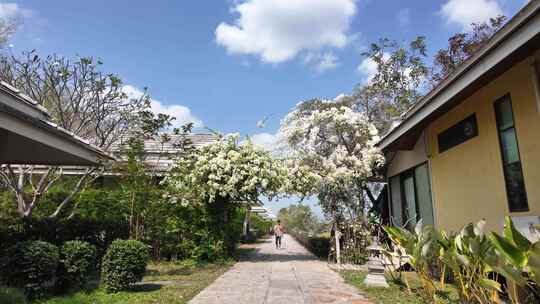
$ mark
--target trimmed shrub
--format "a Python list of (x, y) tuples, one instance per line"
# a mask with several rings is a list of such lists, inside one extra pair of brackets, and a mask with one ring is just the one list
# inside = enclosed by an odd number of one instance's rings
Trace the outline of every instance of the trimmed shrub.
[(6, 284), (14, 287), (23, 288), (28, 296), (35, 297), (42, 295), (44, 291), (53, 286), (58, 266), (59, 258), (58, 248), (54, 245), (43, 241), (29, 241), (19, 243), (7, 250), (5, 258), (5, 265), (3, 265), (2, 273), (6, 280)]
[(328, 258), (331, 246), (330, 241), (331, 243), (330, 237), (322, 235), (316, 236), (309, 236), (303, 233), (298, 233), (292, 232), (291, 235), (308, 250), (316, 256), (322, 259), (326, 259)]
[(60, 256), (60, 271), (59, 275), (60, 279), (60, 285), (62, 288), (73, 287), (80, 287), (85, 285), (88, 280), (89, 274), (95, 269), (96, 263), (96, 248), (87, 242), (81, 241), (68, 241), (61, 247)]
[(111, 245), (104, 256), (102, 262), (102, 283), (106, 292), (116, 292), (128, 289), (135, 283), (141, 281), (144, 274), (149, 257), (148, 246), (141, 242), (133, 240), (115, 240)]
[(56, 245), (60, 247), (67, 241), (78, 240), (88, 242), (96, 247), (98, 260), (104, 255), (107, 248), (115, 239), (127, 239), (129, 235), (129, 229), (127, 221), (121, 221), (99, 220), (75, 217), (70, 219), (58, 219), (40, 218), (24, 219), (13, 217), (15, 218), (0, 218), (0, 243), (5, 248), (13, 246), (19, 242), (23, 241), (42, 240)]
[(27, 302), (26, 298), (23, 292), (19, 289), (4, 287), (0, 287), (0, 303), (13, 304), (26, 304)]

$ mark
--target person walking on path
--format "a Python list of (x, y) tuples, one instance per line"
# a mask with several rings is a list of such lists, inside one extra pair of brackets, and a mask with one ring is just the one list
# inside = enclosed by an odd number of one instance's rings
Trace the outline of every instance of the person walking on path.
[(279, 219), (273, 229), (273, 230), (275, 238), (275, 245), (277, 249), (280, 249), (281, 247), (282, 237), (285, 232), (285, 228), (284, 227), (281, 223)]

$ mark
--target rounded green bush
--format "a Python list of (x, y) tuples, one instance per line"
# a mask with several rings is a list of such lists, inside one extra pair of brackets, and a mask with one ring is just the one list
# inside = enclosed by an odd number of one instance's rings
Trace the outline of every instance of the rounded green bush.
[(94, 268), (96, 263), (96, 247), (87, 242), (81, 241), (68, 241), (61, 247), (60, 254), (60, 282), (62, 287), (70, 287), (72, 286), (77, 287), (84, 286), (88, 280), (90, 274)]
[(116, 292), (128, 289), (135, 283), (141, 281), (144, 274), (149, 257), (148, 246), (141, 242), (133, 240), (115, 240), (108, 249), (102, 261), (102, 275), (101, 277), (103, 286), (106, 292)]
[(17, 244), (7, 250), (5, 260), (5, 265), (3, 270), (3, 274), (6, 278), (8, 285), (13, 287), (24, 288), (25, 292), (31, 297), (39, 296), (48, 288), (54, 286), (54, 281), (58, 267), (59, 257), (58, 249), (55, 245), (41, 241), (25, 241)]
[(21, 290), (13, 288), (1, 287), (0, 288), (0, 303), (19, 304), (26, 304), (27, 302), (26, 298), (24, 294)]

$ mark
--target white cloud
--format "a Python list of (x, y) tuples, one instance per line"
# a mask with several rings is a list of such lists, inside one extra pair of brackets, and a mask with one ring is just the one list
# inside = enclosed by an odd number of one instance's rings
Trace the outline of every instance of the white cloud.
[(250, 138), (252, 143), (261, 147), (269, 151), (275, 151), (279, 145), (279, 143), (281, 138), (279, 134), (279, 133), (274, 134), (268, 133), (260, 133), (250, 136)]
[(338, 59), (333, 53), (329, 52), (323, 53), (324, 54), (309, 52), (304, 58), (304, 63), (307, 64), (312, 65), (316, 71), (320, 73), (336, 68), (339, 64)]
[[(378, 65), (375, 61), (368, 57), (367, 57), (362, 60), (362, 62), (358, 65), (357, 69), (357, 73), (358, 71), (362, 76), (362, 80), (365, 84), (366, 83), (372, 80), (375, 75), (378, 71)], [(386, 62), (390, 59), (390, 53), (384, 52), (382, 55), (382, 59), (385, 63)]]
[(472, 23), (479, 23), (490, 20), (488, 19), (503, 14), (503, 11), (497, 0), (449, 0), (441, 7), (440, 13), (445, 19), (448, 24), (457, 24), (465, 31), (470, 29)]
[(20, 11), (18, 5), (14, 3), (0, 3), (0, 18), (4, 19), (8, 19), (13, 18), (18, 16)]
[(363, 81), (367, 83), (368, 82), (372, 79), (377, 72), (377, 63), (370, 58), (364, 58), (357, 68), (357, 71), (362, 75), (363, 79)]
[(403, 8), (405, 9), (400, 9), (397, 14), (397, 20), (400, 26), (405, 27), (409, 25), (411, 20), (410, 13), (410, 9), (408, 8)]
[(216, 42), (227, 49), (230, 54), (247, 54), (259, 56), (263, 62), (272, 63), (278, 63), (290, 60), (297, 56), (302, 51), (315, 51), (327, 48), (342, 48), (350, 41), (347, 33), (352, 18), (356, 12), (356, 0), (247, 0), (234, 6), (231, 11), (239, 14), (238, 19), (232, 24), (222, 22), (216, 29)]
[[(155, 99), (151, 99), (151, 109), (154, 113), (158, 114), (160, 113), (169, 115), (176, 118), (173, 122), (173, 127), (179, 127), (186, 124), (190, 122), (194, 124), (194, 127), (202, 127), (203, 125), (202, 121), (192, 114), (191, 110), (187, 107), (180, 105), (172, 104), (174, 105), (166, 105)], [(131, 98), (139, 98), (144, 93), (141, 90), (131, 85), (125, 85), (122, 90)]]
[(0, 3), (0, 19), (14, 19), (30, 17), (32, 15), (32, 11), (28, 9), (21, 8), (18, 4), (14, 3)]

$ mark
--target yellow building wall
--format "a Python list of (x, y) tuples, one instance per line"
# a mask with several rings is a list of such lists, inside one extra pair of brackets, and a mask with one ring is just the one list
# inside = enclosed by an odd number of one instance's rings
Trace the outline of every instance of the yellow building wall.
[[(459, 105), (432, 123), (427, 129), (432, 179), (432, 192), (436, 225), (440, 228), (450, 231), (456, 231), (466, 223), (475, 222), (483, 218), (487, 220), (487, 229), (492, 230), (501, 230), (504, 216), (540, 215), (540, 117), (531, 74), (530, 61), (524, 60), (514, 66), (496, 79), (479, 90)], [(515, 124), (530, 212), (518, 212), (510, 213), (508, 208), (495, 114), (493, 105), (494, 101), (509, 93), (511, 97)], [(479, 135), (442, 153), (438, 151), (437, 135), (473, 113), (476, 113)]]

